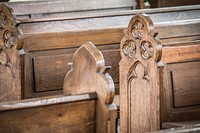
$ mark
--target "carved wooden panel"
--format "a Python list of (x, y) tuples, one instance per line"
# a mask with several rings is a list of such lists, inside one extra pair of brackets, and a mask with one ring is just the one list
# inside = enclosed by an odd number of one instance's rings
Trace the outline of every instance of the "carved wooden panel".
[[(70, 69), (68, 62), (72, 62), (73, 55), (75, 51), (78, 48), (60, 48), (62, 49), (42, 50), (27, 52), (25, 58), (28, 58), (30, 62), (30, 66), (26, 65), (27, 71), (29, 71), (24, 73), (30, 76), (25, 79), (25, 84), (28, 84), (24, 91), (24, 98), (28, 98), (39, 97), (50, 95), (62, 94), (63, 86), (63, 80), (66, 74)], [(106, 64), (113, 67), (108, 72), (111, 76), (115, 84), (115, 94), (119, 94), (119, 67), (118, 63), (120, 59), (119, 46), (119, 44), (114, 44), (116, 45), (110, 44), (106, 44), (108, 45), (98, 46), (97, 44), (97, 47), (102, 53), (105, 58)], [(36, 45), (38, 44), (37, 42)]]
[(122, 58), (120, 62), (120, 133), (146, 132), (155, 130), (159, 129), (160, 123), (159, 124), (160, 118), (159, 120), (160, 115), (159, 100), (160, 95), (159, 88), (159, 78), (158, 80), (159, 74), (158, 63), (161, 57), (161, 52), (162, 46), (157, 36), (157, 32), (154, 29), (153, 24), (149, 17), (145, 14), (140, 14), (135, 16), (131, 19), (129, 23), (128, 28), (125, 32), (125, 35), (121, 42), (121, 46), (120, 51)]
[(22, 48), (22, 42), (20, 41), (19, 30), (17, 27), (17, 23), (15, 17), (13, 13), (13, 10), (5, 5), (0, 5), (0, 102), (19, 100), (21, 97), (21, 78), (20, 61), (19, 57), (18, 50)]
[(83, 93), (96, 92), (98, 97), (96, 111), (96, 132), (99, 133), (106, 133), (108, 129), (107, 128), (107, 122), (109, 119), (109, 107), (112, 103), (114, 98), (114, 83), (112, 79), (108, 73), (107, 73), (110, 67), (105, 66), (105, 61), (102, 54), (92, 43), (88, 42), (81, 46), (75, 53), (73, 59), (72, 67), (70, 71), (67, 74), (64, 80), (64, 94), (79, 94)]
[[(165, 69), (164, 84), (162, 100), (162, 110), (161, 121), (164, 122), (169, 122), (199, 120), (200, 118), (200, 114), (199, 116), (200, 110), (200, 75), (199, 77), (200, 71), (200, 61), (194, 59), (194, 61), (181, 62), (177, 63), (171, 63), (166, 65)], [(188, 50), (190, 49), (185, 49)]]

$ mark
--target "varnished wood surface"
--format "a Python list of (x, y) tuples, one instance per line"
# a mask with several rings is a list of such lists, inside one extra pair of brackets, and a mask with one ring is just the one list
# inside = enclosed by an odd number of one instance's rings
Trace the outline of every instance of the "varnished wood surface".
[(14, 110), (30, 108), (45, 106), (50, 105), (66, 103), (75, 102), (91, 100), (95, 100), (97, 97), (96, 93), (90, 93), (86, 94), (77, 95), (67, 96), (61, 96), (63, 95), (47, 97), (39, 98), (30, 99), (19, 101), (9, 102), (5, 102), (0, 104), (0, 112), (5, 111)]
[[(68, 20), (63, 21), (63, 20), (58, 21), (58, 20), (53, 21), (49, 20), (45, 22), (29, 23), (22, 23), (21, 27), (25, 34), (30, 32), (31, 34), (36, 33), (43, 33), (48, 30), (48, 32), (55, 32), (74, 31), (74, 30), (78, 31), (87, 30), (98, 29), (107, 28), (122, 27), (123, 29), (128, 26), (128, 23), (130, 19), (134, 14), (139, 13), (140, 13), (138, 10), (137, 12), (129, 14), (122, 14), (121, 16), (120, 11), (118, 14), (114, 15), (110, 15), (101, 17), (97, 17), (85, 18), (85, 17), (77, 19), (78, 18), (72, 18)], [(149, 15), (154, 23), (155, 24), (161, 22), (166, 22), (182, 20), (194, 19), (198, 19), (200, 17), (199, 13), (200, 11), (199, 9), (195, 10), (190, 9), (192, 10), (187, 10), (172, 12), (174, 11), (156, 13), (156, 12), (149, 13)], [(34, 31), (30, 31), (31, 28)], [(53, 29), (49, 27), (54, 27)], [(140, 10), (142, 11), (141, 12), (146, 12), (144, 11)], [(148, 12), (148, 11), (149, 10), (145, 11)]]
[[(86, 12), (73, 12), (67, 13), (63, 12), (59, 14), (59, 13), (48, 14), (38, 15), (38, 17), (36, 17), (30, 18), (29, 16), (25, 17), (18, 17), (21, 23), (34, 22), (41, 22), (59, 20), (69, 20), (85, 18), (96, 18), (101, 17), (118, 16), (127, 16), (139, 13), (143, 13), (144, 12), (149, 14), (153, 14), (158, 13), (156, 14), (163, 13), (172, 12), (174, 11), (179, 12), (193, 10), (197, 10), (199, 9), (199, 5), (194, 5), (192, 6), (174, 7), (161, 8), (153, 9), (148, 9), (134, 10), (130, 10), (126, 11), (125, 9), (124, 11), (116, 10), (118, 11), (108, 10), (88, 11)], [(182, 15), (181, 17), (184, 18), (185, 16)], [(179, 15), (178, 13), (177, 15)]]
[[(121, 10), (126, 9), (136, 8), (136, 2), (131, 0), (105, 0), (107, 1), (101, 0), (103, 1), (95, 0), (79, 0), (75, 1), (71, 0), (66, 1), (62, 0), (57, 0), (59, 1), (49, 1), (51, 2), (45, 1), (41, 1), (23, 2), (19, 2), (9, 3), (9, 4), (15, 11), (17, 15), (37, 14), (54, 13), (80, 11), (95, 10), (106, 9), (110, 9), (121, 8)], [(39, 10), (34, 10), (37, 9)]]
[[(91, 100), (87, 101), (79, 101), (67, 103), (63, 102), (52, 105), (36, 107), (26, 108), (17, 109), (10, 111), (0, 111), (0, 132), (5, 133), (17, 133), (15, 132), (21, 133), (19, 132), (28, 133), (43, 133), (47, 132), (52, 133), (64, 133), (62, 132), (69, 133), (80, 133), (80, 132), (84, 133), (95, 132), (95, 100)], [(87, 95), (86, 98), (87, 100)]]
[(160, 90), (159, 83), (160, 85), (159, 76), (159, 66), (162, 54), (162, 46), (160, 41), (155, 30), (152, 22), (149, 17), (145, 14), (138, 14), (132, 18), (127, 29), (127, 31), (122, 39), (120, 46), (120, 50), (121, 58), (119, 65), (120, 81), (120, 133), (133, 133), (135, 132), (140, 133), (154, 131), (160, 129), (160, 109), (159, 105), (160, 103), (159, 99), (160, 95)]
[(22, 47), (22, 43), (20, 37), (21, 35), (20, 30), (16, 24), (16, 18), (13, 12), (13, 10), (8, 7), (4, 6), (0, 6), (0, 17), (1, 15), (0, 22), (0, 37), (1, 35), (0, 44), (0, 103), (3, 102), (19, 100), (21, 99), (21, 75), (22, 77), (21, 68), (21, 58), (19, 53), (18, 52)]
[(200, 88), (199, 79), (199, 69), (200, 71), (199, 64), (199, 60), (191, 60), (191, 61), (175, 63), (170, 63), (165, 66), (164, 75), (163, 74), (164, 80), (164, 85), (162, 89), (161, 88), (162, 96), (160, 97), (164, 98), (160, 101), (162, 102), (161, 107), (161, 121), (164, 122), (172, 122), (185, 121), (198, 120), (200, 119), (199, 114), (200, 110), (199, 97), (199, 86)]
[[(123, 35), (123, 31), (127, 26), (131, 16), (138, 12), (148, 12), (155, 25), (162, 43), (167, 46), (171, 45), (163, 51), (167, 51), (176, 42), (193, 41), (199, 39), (199, 20), (200, 16), (199, 9), (199, 5), (195, 6), (179, 7), (156, 9), (149, 9), (134, 11), (114, 11), (107, 13), (103, 12), (99, 13), (95, 12), (88, 13), (83, 13), (78, 16), (74, 14), (67, 16), (64, 15), (60, 17), (62, 19), (54, 18), (45, 18), (45, 21), (34, 18), (34, 23), (28, 20), (21, 21), (20, 26), (24, 33), (24, 49), (26, 54), (24, 61), (24, 81), (23, 85), (24, 91), (24, 98), (28, 98), (62, 93), (62, 88), (63, 78), (65, 74), (69, 69), (66, 63), (71, 61), (71, 57), (76, 48), (85, 42), (91, 41), (96, 45), (103, 48), (102, 52), (105, 57), (108, 64), (112, 66), (110, 73), (114, 80), (116, 87), (119, 86), (118, 63), (120, 58), (119, 51), (119, 43)], [(177, 58), (172, 58), (169, 53), (163, 52), (166, 53), (165, 60), (169, 62), (173, 60), (177, 62)], [(190, 56), (194, 56), (198, 57), (198, 49), (196, 54), (189, 56), (186, 60), (190, 60)], [(174, 51), (175, 55), (180, 56)], [(67, 60), (63, 60), (66, 56)], [(55, 63), (57, 67), (53, 67)], [(63, 50), (62, 54), (59, 53)], [(116, 58), (117, 62), (114, 62)]]
[(98, 99), (96, 103), (96, 132), (99, 133), (104, 133), (108, 132), (108, 122), (110, 114), (109, 110), (112, 105), (114, 97), (115, 93), (114, 83), (112, 79), (108, 73), (107, 73), (110, 67), (105, 65), (105, 60), (102, 54), (91, 42), (86, 42), (88, 43), (84, 43), (81, 47), (77, 49), (73, 57), (73, 59), (70, 71), (66, 74), (63, 85), (64, 94), (71, 94), (69, 95), (88, 93), (95, 92), (97, 93), (97, 97)]

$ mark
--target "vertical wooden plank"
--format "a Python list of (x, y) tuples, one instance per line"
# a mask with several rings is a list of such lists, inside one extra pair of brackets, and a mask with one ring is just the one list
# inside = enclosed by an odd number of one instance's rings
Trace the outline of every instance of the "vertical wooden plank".
[(120, 127), (121, 133), (129, 133), (138, 132), (136, 133), (158, 130), (160, 126), (160, 105), (159, 107), (160, 101), (159, 72), (158, 63), (160, 60), (162, 52), (162, 46), (157, 36), (157, 33), (154, 29), (153, 24), (149, 17), (145, 14), (140, 14), (133, 17), (130, 22), (127, 30), (124, 37), (121, 42), (120, 52), (122, 57), (120, 64)]
[(10, 101), (19, 100), (21, 97), (21, 77), (20, 58), (18, 52), (18, 50), (22, 48), (22, 43), (20, 39), (19, 27), (18, 29), (15, 17), (13, 14), (13, 10), (5, 5), (0, 5), (0, 102)]
[(105, 61), (102, 54), (91, 42), (88, 42), (83, 45), (75, 52), (74, 56), (71, 70), (68, 72), (64, 80), (64, 93), (67, 94), (78, 94), (85, 93), (96, 92), (98, 98), (96, 106), (96, 132), (99, 133), (107, 133), (108, 129), (109, 114), (109, 107), (113, 105), (112, 104), (114, 97), (115, 92), (114, 87), (114, 83), (112, 79), (108, 73), (107, 73), (110, 67), (106, 66), (105, 65)]

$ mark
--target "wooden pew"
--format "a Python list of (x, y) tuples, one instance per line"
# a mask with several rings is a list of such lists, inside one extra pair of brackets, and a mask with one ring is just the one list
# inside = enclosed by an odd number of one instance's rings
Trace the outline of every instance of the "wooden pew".
[(76, 0), (78, 1), (70, 0), (60, 0), (56, 1), (36, 1), (26, 2), (28, 1), (22, 2), (10, 2), (5, 4), (7, 4), (11, 7), (12, 7), (15, 12), (17, 17), (19, 18), (28, 19), (34, 19), (58, 17), (61, 18), (70, 14), (73, 15), (81, 14), (94, 13), (102, 12), (119, 11), (129, 10), (136, 9), (137, 7), (137, 1), (133, 0), (100, 0), (102, 1), (96, 0)]
[(0, 132), (8, 133), (21, 132), (25, 133), (28, 132), (40, 133), (47, 132), (53, 132), (86, 133), (92, 132), (99, 133), (116, 133), (110, 129), (112, 126), (110, 122), (109, 114), (109, 110), (116, 108), (114, 104), (112, 104), (114, 96), (114, 84), (112, 79), (107, 72), (109, 67), (105, 66), (105, 62), (101, 52), (98, 51), (94, 45), (88, 42), (79, 48), (75, 53), (71, 70), (67, 74), (64, 81), (64, 91), (66, 94), (70, 93), (71, 95), (49, 97), (32, 99), (5, 103), (0, 103)]
[[(198, 29), (194, 30), (183, 24), (190, 20), (193, 24), (189, 23), (194, 27), (198, 27), (198, 18), (200, 18), (199, 9), (200, 6), (188, 6), (186, 7), (180, 7), (146, 10), (128, 11), (124, 11), (104, 13), (94, 13), (82, 14), (75, 16), (73, 14), (64, 17), (40, 18), (31, 19), (21, 18), (17, 19), (19, 27), (23, 32), (23, 40), (24, 44), (23, 48), (26, 54), (22, 62), (23, 66), (22, 77), (22, 99), (27, 98), (40, 97), (50, 95), (62, 94), (63, 79), (66, 72), (71, 68), (67, 65), (67, 62), (71, 62), (72, 56), (76, 48), (80, 46), (83, 42), (92, 41), (101, 50), (105, 57), (108, 65), (112, 66), (110, 73), (114, 80), (116, 88), (118, 91), (119, 81), (118, 63), (120, 59), (119, 46), (120, 41), (123, 36), (123, 31), (127, 26), (129, 21), (133, 14), (144, 12), (150, 14), (151, 19), (157, 23), (159, 31), (161, 32), (161, 37), (162, 43), (167, 43), (176, 38), (177, 41), (189, 41), (199, 39)], [(179, 33), (178, 35), (172, 30), (174, 27), (178, 29)], [(172, 25), (171, 21), (175, 21), (176, 25)], [(171, 25), (166, 31), (165, 27)], [(119, 94), (117, 90), (115, 94)], [(185, 34), (187, 30), (188, 34)]]
[[(110, 72), (111, 75), (114, 79), (117, 88), (119, 82), (118, 73), (118, 63), (114, 60), (120, 60), (119, 51), (119, 45), (120, 39), (123, 35), (123, 29), (126, 27), (127, 23), (131, 17), (136, 11), (134, 12), (129, 12), (125, 15), (121, 16), (121, 14), (117, 15), (117, 13), (110, 18), (110, 14), (104, 17), (100, 16), (85, 18), (80, 16), (80, 19), (76, 18), (76, 16), (73, 20), (51, 21), (49, 19), (49, 22), (27, 23), (20, 24), (20, 27), (24, 33), (24, 48), (26, 55), (24, 61), (24, 79), (26, 80), (24, 83), (24, 98), (39, 97), (39, 96), (50, 95), (62, 92), (62, 79), (64, 75), (69, 69), (65, 64), (63, 59), (67, 56), (69, 62), (71, 59), (72, 55), (77, 47), (84, 42), (88, 41), (92, 41), (100, 49), (108, 60), (107, 63), (113, 67)], [(164, 13), (151, 13), (154, 20), (159, 22), (161, 21), (170, 21), (175, 19), (173, 15), (168, 20), (165, 18), (171, 14), (166, 12)], [(195, 11), (188, 10), (188, 15), (184, 18), (180, 17), (182, 20), (187, 19), (199, 18), (198, 10), (193, 10)], [(163, 32), (163, 41), (169, 41), (169, 34)], [(180, 39), (189, 39), (193, 40), (199, 36), (190, 37), (180, 37)], [(187, 14), (186, 11), (177, 11), (179, 13), (170, 12), (177, 15), (178, 13), (182, 16), (181, 14)], [(183, 25), (179, 28), (183, 27), (188, 29), (190, 29)], [(163, 15), (162, 20), (158, 19)], [(173, 32), (169, 28), (168, 32)], [(176, 36), (175, 33), (170, 36)], [(62, 78), (58, 75), (62, 74)], [(194, 13), (194, 16), (189, 14)], [(44, 64), (50, 64), (47, 66)], [(32, 84), (30, 87), (29, 83)]]
[[(160, 129), (160, 127), (164, 128), (165, 123), (187, 121), (200, 120), (199, 112), (200, 114), (200, 96), (199, 92), (200, 84), (199, 85), (200, 78), (199, 74), (200, 70), (200, 40), (198, 39), (181, 42), (175, 38), (168, 38), (173, 41), (162, 44), (162, 39), (160, 36), (164, 30), (160, 30), (161, 27), (155, 23), (155, 26), (149, 16), (144, 14), (142, 15), (136, 15), (130, 20), (129, 25), (121, 42), (120, 49), (122, 58), (120, 62), (120, 133), (133, 132), (148, 132), (158, 130)], [(186, 25), (195, 31), (195, 27), (194, 27), (188, 23), (183, 23)], [(178, 34), (179, 34), (178, 28), (173, 30)], [(166, 26), (165, 29), (170, 28), (170, 26)]]

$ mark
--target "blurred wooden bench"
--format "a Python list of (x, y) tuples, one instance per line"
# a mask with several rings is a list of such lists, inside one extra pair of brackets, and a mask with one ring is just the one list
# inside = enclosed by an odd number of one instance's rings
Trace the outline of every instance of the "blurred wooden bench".
[(34, 1), (14, 2), (5, 3), (7, 4), (14, 10), (16, 15), (18, 18), (27, 19), (46, 19), (54, 17), (62, 18), (68, 16), (68, 15), (75, 16), (78, 14), (98, 13), (103, 12), (120, 11), (136, 9), (137, 5), (137, 1), (133, 0), (100, 0), (102, 1), (96, 0), (75, 0), (77, 1), (71, 0), (65, 0), (49, 1), (45, 0), (47, 1)]
[(198, 0), (190, 0), (192, 1), (188, 0), (175, 0), (177, 1), (171, 0), (148, 0), (149, 4), (150, 2), (150, 7), (153, 8), (165, 7), (180, 6), (191, 5), (195, 5), (200, 4), (200, 1)]

